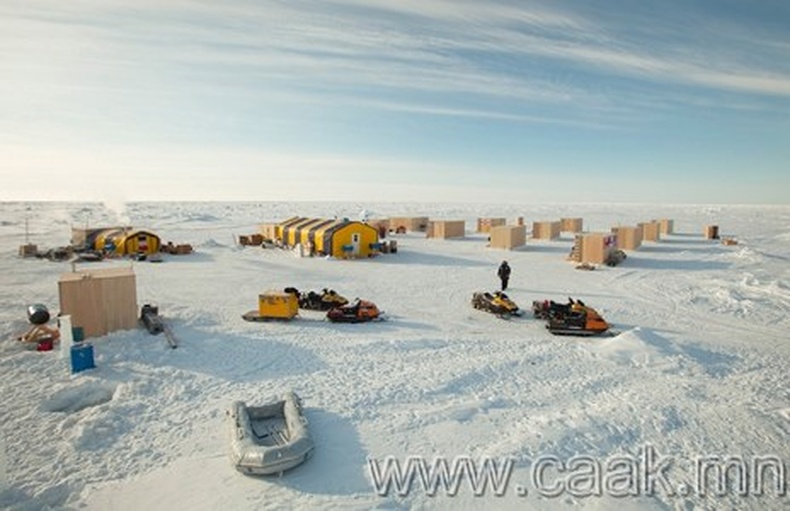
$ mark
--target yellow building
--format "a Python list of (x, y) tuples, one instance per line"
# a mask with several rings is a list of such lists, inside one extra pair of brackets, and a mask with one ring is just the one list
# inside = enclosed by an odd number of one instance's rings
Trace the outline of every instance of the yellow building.
[(114, 228), (100, 231), (95, 237), (93, 243), (93, 248), (98, 251), (111, 252), (117, 255), (151, 254), (159, 252), (161, 244), (160, 238), (156, 235), (150, 232), (141, 230), (129, 230), (121, 228)]
[(311, 254), (320, 255), (328, 255), (339, 258), (366, 257), (377, 254), (380, 250), (378, 231), (375, 227), (359, 222), (346, 219), (327, 219), (300, 217), (294, 217), (275, 225), (273, 229), (269, 226), (266, 232), (274, 235), (275, 239), (285, 246), (292, 247), (299, 244), (308, 249)]

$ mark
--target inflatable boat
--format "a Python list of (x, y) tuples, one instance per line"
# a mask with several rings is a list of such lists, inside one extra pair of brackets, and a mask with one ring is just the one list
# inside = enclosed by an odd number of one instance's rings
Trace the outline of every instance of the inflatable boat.
[(290, 392), (281, 397), (261, 406), (248, 406), (242, 401), (233, 402), (228, 413), (231, 429), (231, 460), (236, 469), (245, 474), (260, 475), (277, 474), (296, 466), (310, 457), (315, 446), (307, 428), (307, 421), (302, 412), (301, 401), (295, 393)]

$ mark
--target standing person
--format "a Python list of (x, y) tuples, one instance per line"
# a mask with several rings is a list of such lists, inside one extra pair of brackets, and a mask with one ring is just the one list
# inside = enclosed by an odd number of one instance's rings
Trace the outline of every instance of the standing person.
[(511, 269), (507, 262), (508, 261), (503, 261), (499, 267), (497, 274), (501, 281), (501, 290), (504, 291), (507, 289), (509, 278), (511, 273)]

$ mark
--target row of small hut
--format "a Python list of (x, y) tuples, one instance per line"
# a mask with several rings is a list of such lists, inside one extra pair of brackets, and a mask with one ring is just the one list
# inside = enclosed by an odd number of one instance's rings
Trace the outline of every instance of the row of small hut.
[[(396, 251), (387, 249), (396, 246), (394, 240), (386, 241), (389, 234), (415, 232), (424, 233), (427, 238), (449, 239), (466, 237), (466, 223), (462, 220), (432, 220), (428, 217), (396, 217), (361, 221), (301, 217), (292, 217), (282, 222), (262, 225), (260, 233), (249, 236), (240, 237), (240, 243), (258, 245), (270, 241), (281, 247), (299, 247), (311, 255), (327, 255), (346, 258), (369, 257), (383, 252)], [(674, 222), (670, 219), (658, 219), (627, 226), (620, 225), (612, 227), (609, 232), (584, 232), (583, 218), (571, 217), (557, 220), (532, 222), (531, 239), (548, 240), (559, 239), (562, 233), (574, 234), (574, 244), (569, 257), (573, 261), (601, 264), (611, 260), (612, 253), (617, 250), (637, 250), (644, 241), (657, 242), (664, 235), (673, 234)], [(504, 217), (477, 218), (476, 232), (488, 234), (488, 247), (509, 250), (517, 249), (526, 245), (528, 233), (523, 217), (517, 217), (514, 224), (509, 224)], [(707, 226), (704, 235), (711, 239), (718, 239), (718, 226)]]

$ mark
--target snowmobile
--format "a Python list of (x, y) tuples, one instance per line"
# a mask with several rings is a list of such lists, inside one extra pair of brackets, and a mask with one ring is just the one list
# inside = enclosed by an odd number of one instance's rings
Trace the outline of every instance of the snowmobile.
[(551, 317), (562, 317), (570, 312), (571, 307), (574, 302), (572, 298), (569, 298), (568, 304), (559, 303), (552, 300), (543, 300), (533, 301), (533, 314), (535, 318), (547, 320)]
[(604, 334), (611, 327), (595, 309), (587, 306), (580, 300), (570, 299), (566, 305), (549, 300), (533, 302), (533, 312), (536, 318), (548, 320), (546, 327), (553, 335), (591, 336)]
[(306, 293), (300, 293), (296, 288), (288, 287), (283, 291), (297, 295), (299, 308), (309, 310), (315, 310), (326, 311), (336, 306), (346, 305), (348, 300), (331, 289), (324, 288), (321, 293), (310, 291)]
[(382, 314), (374, 303), (369, 301), (357, 299), (352, 303), (343, 305), (338, 305), (332, 308), (328, 311), (326, 316), (328, 320), (332, 322), (353, 323), (366, 322), (383, 319)]
[(333, 290), (324, 288), (320, 294), (312, 291), (302, 295), (300, 298), (299, 303), (300, 308), (312, 310), (320, 310), (325, 311), (337, 306), (342, 306), (348, 304), (348, 300), (344, 297), (340, 295)]
[(512, 316), (521, 316), (521, 311), (518, 307), (504, 292), (497, 291), (493, 293), (485, 292), (477, 292), (473, 293), (471, 304), (476, 309), (486, 311), (506, 319)]

